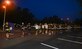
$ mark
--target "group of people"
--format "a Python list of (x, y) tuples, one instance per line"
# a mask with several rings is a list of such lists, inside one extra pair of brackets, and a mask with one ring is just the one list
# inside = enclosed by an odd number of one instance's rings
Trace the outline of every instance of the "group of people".
[[(65, 24), (49, 24), (45, 23), (43, 24), (39, 23), (41, 24), (37, 24), (31, 25), (29, 22), (25, 27), (24, 23), (22, 23), (21, 28), (23, 32), (24, 35), (24, 30), (28, 29), (28, 31), (33, 31), (30, 29), (32, 29), (35, 30), (36, 36), (38, 32), (39, 33), (45, 34), (44, 33), (46, 34), (50, 32), (51, 33), (53, 33), (53, 30), (60, 29), (69, 29), (73, 28), (69, 25)], [(34, 28), (35, 29), (33, 29), (33, 28)]]
[(46, 24), (36, 24), (32, 27), (34, 27), (36, 31), (36, 36), (38, 33), (45, 34), (49, 34), (50, 35), (54, 33), (53, 31), (58, 29), (62, 29), (60, 30), (65, 29), (69, 29), (73, 28), (69, 25), (65, 24), (50, 24), (44, 23)]
[[(22, 38), (24, 36), (25, 32), (26, 29), (28, 29), (28, 31), (32, 31), (31, 29), (33, 29), (33, 31), (35, 31), (36, 36), (39, 32), (40, 34), (48, 34), (51, 35), (51, 34), (55, 33), (53, 32), (54, 29), (56, 30), (56, 29), (63, 29), (63, 28), (68, 27), (68, 28), (71, 28), (72, 27), (65, 24), (47, 24), (47, 23), (41, 24), (41, 23), (40, 24), (34, 24), (34, 25), (32, 25), (29, 23), (25, 26), (25, 24), (23, 22), (22, 25), (20, 25), (20, 27), (22, 31)], [(8, 22), (6, 23), (5, 30), (6, 30), (7, 34), (6, 34), (7, 37), (9, 37), (9, 34), (12, 31), (13, 28), (11, 26), (9, 26)], [(34, 28), (34, 29), (33, 29)]]
[(13, 29), (11, 25), (7, 22), (5, 24), (5, 29), (4, 30), (6, 33), (6, 37), (8, 40), (10, 33), (11, 35), (11, 33)]
[(50, 24), (44, 23), (46, 24), (35, 24), (33, 27), (36, 29), (64, 29), (62, 28), (69, 29), (67, 28), (72, 26), (65, 24)]

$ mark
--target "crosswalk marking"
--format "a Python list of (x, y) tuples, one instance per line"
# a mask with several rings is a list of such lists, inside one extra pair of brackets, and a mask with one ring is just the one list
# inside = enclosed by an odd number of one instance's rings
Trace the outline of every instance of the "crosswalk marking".
[(55, 49), (60, 49), (53, 46), (43, 43), (39, 43), (42, 45)]
[(61, 40), (71, 42), (79, 44), (82, 44), (82, 42), (74, 41), (66, 39), (60, 38), (56, 38), (59, 40)]

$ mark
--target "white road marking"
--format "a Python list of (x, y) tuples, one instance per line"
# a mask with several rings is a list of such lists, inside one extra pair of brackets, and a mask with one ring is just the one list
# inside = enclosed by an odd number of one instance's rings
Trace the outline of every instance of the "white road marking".
[(43, 43), (39, 43), (42, 45), (55, 49), (60, 49), (53, 46)]
[(69, 37), (80, 38), (82, 38), (82, 37), (79, 37), (67, 35)]
[(82, 42), (74, 41), (66, 39), (60, 38), (57, 39), (60, 40), (71, 42), (79, 44), (82, 44)]

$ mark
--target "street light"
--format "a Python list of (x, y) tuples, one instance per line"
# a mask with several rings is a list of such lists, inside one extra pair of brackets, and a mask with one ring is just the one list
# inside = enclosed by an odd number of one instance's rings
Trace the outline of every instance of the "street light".
[(3, 32), (5, 27), (5, 23), (6, 11), (6, 6), (3, 6), (4, 10), (4, 14), (3, 25)]
[(7, 0), (4, 2), (8, 5), (11, 3), (9, 2), (11, 1)]
[(6, 5), (3, 5), (4, 11), (4, 15), (3, 26), (3, 32), (5, 29), (5, 24), (6, 12), (7, 5), (11, 4), (10, 3), (10, 1), (9, 0), (5, 0), (4, 4)]

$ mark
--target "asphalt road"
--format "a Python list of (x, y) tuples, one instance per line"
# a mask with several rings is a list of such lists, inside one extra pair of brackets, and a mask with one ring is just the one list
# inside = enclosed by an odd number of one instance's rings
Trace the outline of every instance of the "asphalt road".
[[(43, 41), (41, 41), (42, 39), (35, 40), (31, 39), (27, 41), (21, 43), (13, 46), (11, 47), (3, 48), (6, 49), (82, 49), (82, 31), (75, 31), (77, 30), (73, 31), (61, 32), (60, 32), (58, 36), (56, 38), (55, 35), (51, 38)], [(41, 36), (41, 37), (45, 38), (42, 36)]]

